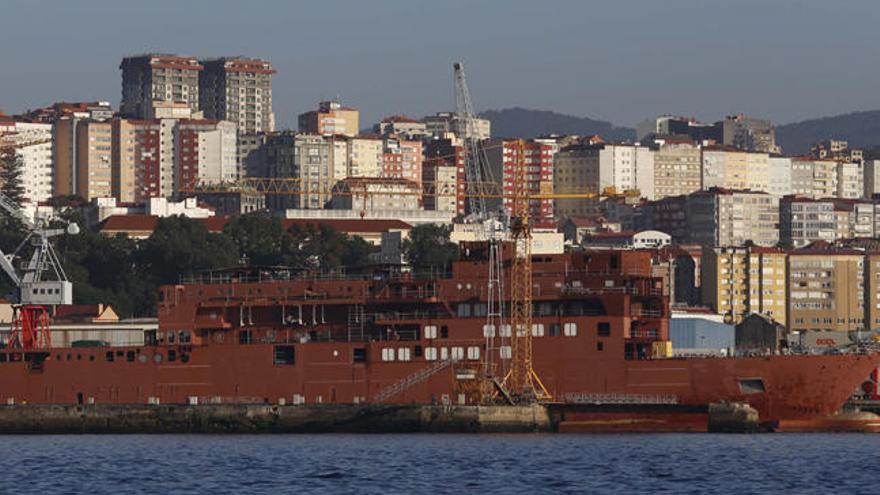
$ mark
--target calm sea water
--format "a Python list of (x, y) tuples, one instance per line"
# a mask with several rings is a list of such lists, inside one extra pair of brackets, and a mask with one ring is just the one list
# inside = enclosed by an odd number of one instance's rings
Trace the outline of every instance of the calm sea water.
[(182, 494), (383, 493), (657, 493), (869, 493), (880, 493), (880, 435), (857, 434), (681, 435), (288, 435), (266, 436), (2, 436), (2, 471), (0, 493)]

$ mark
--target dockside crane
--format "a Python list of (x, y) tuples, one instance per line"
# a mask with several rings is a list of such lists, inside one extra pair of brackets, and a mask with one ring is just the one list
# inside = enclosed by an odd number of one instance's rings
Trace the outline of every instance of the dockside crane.
[[(0, 207), (12, 218), (20, 222), (26, 231), (25, 238), (12, 253), (7, 254), (0, 250), (0, 267), (14, 283), (16, 290), (13, 297), (15, 304), (13, 321), (7, 347), (11, 349), (43, 349), (51, 347), (48, 306), (64, 304), (72, 304), (73, 294), (72, 284), (68, 279), (49, 239), (64, 234), (75, 235), (79, 233), (79, 226), (71, 221), (65, 229), (53, 228), (46, 228), (33, 222), (16, 203), (0, 192)], [(16, 260), (21, 257), (26, 246), (32, 247), (33, 251), (28, 261), (22, 263), (16, 268)]]

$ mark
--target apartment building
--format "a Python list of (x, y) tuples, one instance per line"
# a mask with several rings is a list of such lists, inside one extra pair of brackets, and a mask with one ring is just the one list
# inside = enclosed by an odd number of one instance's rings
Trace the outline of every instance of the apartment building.
[(715, 126), (719, 131), (723, 144), (745, 150), (769, 153), (780, 153), (781, 149), (777, 145), (775, 139), (775, 129), (769, 120), (759, 119), (740, 114), (728, 116), (722, 121), (717, 122)]
[(436, 138), (426, 141), (423, 165), (423, 187), (425, 191), (424, 204), (426, 210), (450, 211), (460, 215), (466, 214), (467, 208), (467, 199), (465, 195), (465, 150), (462, 142), (453, 133), (448, 133), (442, 138)]
[(275, 128), (275, 117), (273, 112), (272, 89), (272, 77), (276, 72), (270, 62), (258, 59), (242, 58), (219, 58), (201, 61), (204, 68), (199, 77), (199, 104), (205, 118), (230, 121), (236, 124), (238, 131), (244, 134), (252, 134), (260, 132), (272, 132)]
[(722, 314), (730, 323), (739, 323), (744, 317), (754, 313), (762, 314), (781, 323), (786, 322), (787, 312), (786, 286), (787, 276), (786, 253), (779, 249), (753, 246), (739, 247), (726, 247), (704, 248), (701, 260), (701, 279), (702, 302), (718, 314)]
[(184, 119), (177, 122), (175, 126), (175, 150), (174, 191), (189, 190), (202, 183), (206, 184), (228, 182), (233, 182), (238, 179), (236, 126), (233, 122), (213, 120)]
[(792, 194), (803, 196), (815, 199), (835, 197), (838, 192), (838, 177), (837, 162), (828, 160), (815, 160), (809, 157), (793, 157), (791, 168)]
[(768, 160), (768, 188), (766, 192), (780, 197), (793, 194), (792, 187), (792, 161), (790, 157), (770, 156)]
[[(378, 177), (382, 175), (384, 151), (382, 138), (374, 136), (358, 136), (348, 140), (348, 156), (349, 168), (346, 177)], [(338, 180), (345, 177), (337, 177)]]
[(836, 198), (853, 199), (862, 198), (864, 193), (864, 178), (861, 162), (837, 162), (837, 185)]
[[(552, 193), (554, 189), (554, 145), (540, 142), (534, 140), (524, 141), (520, 150), (519, 140), (490, 140), (486, 146), (486, 152), (489, 168), (493, 177), (507, 197), (503, 201), (503, 205), (509, 212), (513, 205), (511, 196), (519, 191), (529, 194), (544, 193)], [(535, 219), (545, 220), (552, 219), (554, 214), (554, 199), (536, 199), (530, 201), (529, 206), (530, 216)], [(525, 175), (526, 184), (516, 184), (521, 158), (525, 166)]]
[(276, 210), (293, 208), (302, 209), (321, 209), (330, 200), (332, 187), (335, 179), (331, 165), (331, 142), (320, 135), (285, 132), (270, 137), (266, 145), (267, 171), (270, 177), (300, 179), (303, 194), (294, 196), (284, 195), (272, 195), (267, 197), (267, 205)]
[(717, 187), (740, 190), (768, 191), (770, 187), (769, 155), (767, 153), (749, 152), (731, 147), (710, 146), (703, 149), (702, 156), (703, 175), (702, 180), (702, 187), (706, 189), (713, 187)]
[(112, 197), (112, 128), (110, 122), (86, 121), (77, 122), (76, 135), (76, 168), (75, 179), (77, 195), (88, 201), (97, 198)]
[(696, 146), (692, 140), (674, 139), (664, 139), (658, 149), (654, 151), (654, 199), (661, 199), (665, 197), (684, 195), (700, 190), (702, 178), (701, 168), (702, 164), (701, 149)]
[(779, 198), (763, 192), (711, 188), (706, 191), (700, 191), (687, 196), (687, 210), (688, 242), (712, 247), (725, 246), (740, 246), (751, 240), (756, 245), (768, 247), (776, 245), (779, 240)]
[(401, 139), (394, 136), (385, 136), (382, 141), (383, 147), (382, 166), (381, 177), (400, 178), (417, 183), (421, 188), (422, 182), (422, 170), (423, 154), (421, 142)]
[(339, 101), (320, 101), (318, 110), (306, 112), (298, 116), (298, 128), (301, 133), (306, 133), (322, 135), (333, 135), (337, 134), (352, 137), (359, 133), (359, 110), (343, 106)]
[(24, 191), (23, 199), (24, 207), (36, 206), (40, 202), (45, 201), (52, 197), (54, 173), (53, 164), (53, 125), (45, 123), (29, 123), (3, 119), (0, 123), (0, 154), (7, 155), (21, 162), (21, 184)]
[(791, 331), (818, 330), (831, 331), (852, 331), (862, 329), (876, 319), (878, 303), (875, 278), (880, 271), (880, 257), (859, 250), (842, 248), (821, 248), (811, 247), (790, 251), (788, 258), (788, 326)]
[(429, 135), (436, 137), (442, 137), (449, 133), (453, 133), (456, 137), (464, 139), (470, 138), (478, 140), (486, 140), (491, 138), (491, 125), (490, 120), (474, 117), (467, 121), (460, 119), (457, 114), (450, 112), (439, 112), (432, 116), (427, 116), (423, 118), (426, 130)]
[(863, 163), (863, 196), (866, 198), (871, 198), (876, 194), (880, 193), (880, 160), (865, 160)]
[(122, 99), (120, 107), (120, 114), (125, 117), (140, 119), (155, 119), (154, 102), (184, 103), (195, 116), (200, 107), (199, 82), (199, 75), (205, 67), (193, 57), (165, 54), (145, 54), (123, 58), (120, 67), (122, 71)]
[(874, 237), (880, 224), (880, 207), (874, 201), (832, 198), (814, 199), (788, 195), (780, 200), (780, 240), (797, 248), (803, 247), (816, 241), (834, 242), (841, 239)]
[(395, 135), (408, 140), (422, 140), (432, 136), (428, 131), (425, 123), (403, 115), (393, 115), (383, 119), (374, 126), (374, 132), (380, 135)]

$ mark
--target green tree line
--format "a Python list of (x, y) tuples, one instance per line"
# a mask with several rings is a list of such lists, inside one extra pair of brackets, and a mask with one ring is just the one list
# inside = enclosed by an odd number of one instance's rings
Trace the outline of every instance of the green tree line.
[[(203, 222), (183, 217), (159, 218), (151, 236), (143, 241), (121, 236), (108, 236), (100, 233), (97, 228), (85, 229), (78, 235), (64, 235), (53, 239), (56, 250), (68, 277), (74, 284), (74, 302), (78, 304), (108, 303), (123, 317), (155, 316), (157, 287), (161, 285), (178, 283), (181, 276), (206, 270), (230, 268), (246, 264), (250, 266), (286, 266), (300, 268), (330, 269), (342, 267), (364, 267), (370, 264), (369, 256), (374, 248), (360, 237), (352, 237), (326, 226), (284, 228), (281, 220), (266, 213), (253, 213), (232, 218), (221, 233), (209, 232)], [(25, 234), (20, 228), (9, 228), (8, 222), (0, 232), (0, 248), (7, 253), (12, 252)], [(64, 220), (86, 225), (80, 211), (71, 210), (63, 215)], [(4, 274), (0, 289), (7, 295), (12, 289), (11, 282)]]

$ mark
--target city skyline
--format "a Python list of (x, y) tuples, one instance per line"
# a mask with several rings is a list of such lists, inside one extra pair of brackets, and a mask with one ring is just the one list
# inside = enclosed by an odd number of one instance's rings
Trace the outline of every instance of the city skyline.
[[(877, 7), (868, 2), (850, 2), (843, 6), (793, 0), (772, 3), (738, 2), (735, 6), (684, 1), (663, 3), (623, 2), (612, 5), (585, 5), (568, 1), (538, 6), (522, 2), (509, 3), (503, 10), (489, 4), (446, 3), (430, 6), (399, 2), (364, 5), (347, 1), (305, 7), (267, 4), (257, 11), (218, 1), (211, 10), (195, 8), (183, 12), (167, 1), (122, 9), (107, 1), (72, 5), (12, 1), (4, 7), (8, 14), (0, 22), (0, 51), (7, 67), (0, 109), (13, 114), (61, 100), (109, 100), (117, 108), (121, 97), (119, 63), (124, 56), (145, 52), (177, 53), (202, 58), (239, 55), (267, 59), (278, 69), (274, 84), (278, 128), (295, 128), (297, 115), (312, 108), (316, 101), (335, 97), (362, 110), (364, 128), (388, 114), (406, 114), (417, 118), (453, 108), (451, 62), (464, 60), (478, 111), (520, 106), (600, 119), (630, 128), (646, 117), (666, 113), (691, 115), (709, 122), (740, 111), (780, 123), (877, 108), (873, 95), (874, 77), (867, 65), (817, 78), (826, 71), (816, 60), (869, 60), (874, 53), (869, 26)], [(829, 30), (845, 19), (848, 29), (844, 37)], [(41, 25), (39, 38), (23, 26)], [(90, 21), (89, 29), (71, 28)]]

